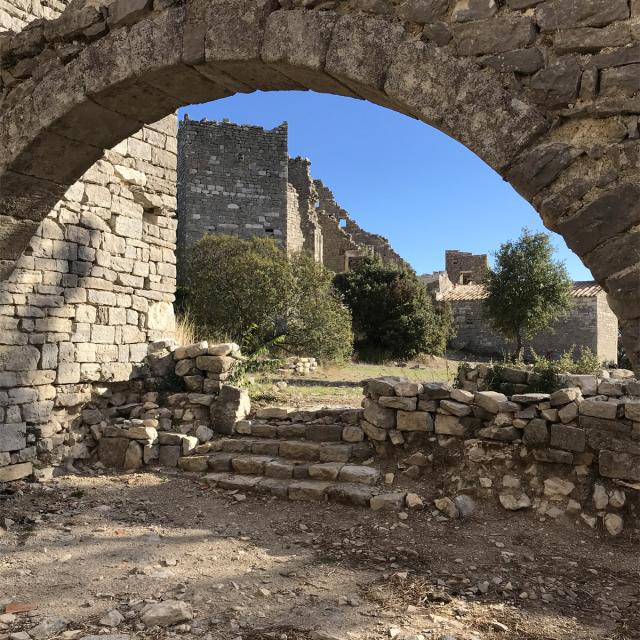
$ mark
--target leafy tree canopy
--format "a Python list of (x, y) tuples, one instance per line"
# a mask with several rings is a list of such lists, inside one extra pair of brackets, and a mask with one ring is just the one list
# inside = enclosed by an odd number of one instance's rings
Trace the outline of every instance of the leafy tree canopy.
[(488, 296), (484, 301), (485, 312), (499, 332), (507, 338), (516, 341), (516, 358), (521, 358), (524, 341), (547, 329), (556, 321), (567, 313), (572, 304), (572, 283), (564, 263), (553, 259), (554, 251), (547, 233), (533, 233), (525, 229), (518, 240), (503, 243), (495, 256), (495, 267), (486, 273), (485, 284)]
[(247, 353), (255, 353), (268, 343), (285, 354), (312, 356), (324, 361), (343, 360), (351, 355), (353, 343), (350, 314), (332, 287), (332, 274), (306, 254), (300, 254), (290, 257), (270, 239), (258, 238), (246, 239), (224, 235), (207, 235), (192, 247), (189, 258), (188, 275), (189, 284), (186, 307), (203, 334), (225, 336), (240, 343)]
[(419, 281), (415, 273), (385, 265), (374, 257), (358, 261), (354, 270), (336, 275), (334, 282), (352, 313), (356, 347), (360, 354), (374, 354), (378, 359), (391, 358), (411, 358), (421, 353), (441, 355), (453, 330), (449, 307), (436, 307), (423, 284)]

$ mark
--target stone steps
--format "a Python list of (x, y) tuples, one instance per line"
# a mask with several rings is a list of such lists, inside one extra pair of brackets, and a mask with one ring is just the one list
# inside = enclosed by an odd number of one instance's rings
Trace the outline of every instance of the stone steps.
[(238, 424), (237, 429), (238, 434), (260, 438), (277, 439), (297, 439), (315, 442), (344, 442), (355, 443), (360, 442), (365, 438), (362, 430), (357, 426), (338, 424), (312, 423), (286, 423), (278, 424), (254, 422), (247, 420)]
[(278, 457), (309, 462), (341, 462), (346, 463), (351, 461), (358, 462), (371, 458), (374, 454), (374, 450), (369, 443), (321, 442), (310, 442), (303, 440), (286, 440), (262, 438), (236, 437), (230, 437), (211, 441), (205, 445), (197, 447), (196, 453), (203, 454), (220, 452), (242, 454), (251, 454)]
[(228, 490), (272, 495), (281, 498), (296, 501), (328, 501), (378, 510), (383, 509), (400, 510), (405, 507), (406, 494), (403, 492), (385, 493), (374, 487), (357, 483), (267, 478), (254, 475), (246, 475), (234, 473), (210, 473), (203, 477), (204, 481), (213, 486)]
[(379, 470), (369, 466), (336, 462), (317, 462), (263, 455), (220, 452), (206, 455), (182, 457), (179, 462), (179, 466), (184, 470), (197, 472), (210, 471), (221, 473), (234, 473), (246, 476), (263, 476), (267, 478), (282, 480), (307, 480), (339, 482), (373, 486), (382, 478)]

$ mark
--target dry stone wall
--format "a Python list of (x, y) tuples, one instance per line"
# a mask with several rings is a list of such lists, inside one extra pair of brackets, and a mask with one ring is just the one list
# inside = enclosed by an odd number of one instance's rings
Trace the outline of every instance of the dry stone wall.
[(90, 449), (90, 433), (81, 419), (83, 408), (95, 394), (95, 384), (126, 382), (141, 375), (150, 341), (173, 335), (174, 325), (172, 304), (175, 288), (175, 119), (174, 115), (145, 128), (113, 149), (76, 183), (43, 221), (11, 276), (0, 284), (0, 320), (3, 330), (0, 336), (0, 482), (31, 474), (33, 465), (49, 470), (65, 461), (85, 457)]
[(176, 467), (182, 457), (197, 451), (198, 447), (211, 441), (216, 434), (231, 434), (250, 412), (250, 400), (246, 390), (227, 384), (242, 358), (238, 345), (232, 343), (216, 344), (200, 343), (177, 347), (171, 340), (152, 342), (147, 360), (148, 371), (144, 379), (123, 385), (111, 385), (106, 389), (95, 389), (91, 402), (84, 407), (81, 418), (90, 435), (92, 446), (87, 456), (107, 467), (131, 470), (147, 465)]
[[(567, 387), (550, 394), (536, 393), (518, 393), (509, 397), (499, 392), (480, 390), (486, 367), (471, 371), (472, 380), (459, 389), (436, 383), (423, 384), (392, 377), (370, 380), (365, 383), (361, 427), (367, 439), (376, 444), (379, 453), (393, 453), (403, 458), (403, 473), (414, 479), (427, 475), (435, 460), (449, 458), (449, 491), (466, 487), (477, 495), (495, 494), (504, 508), (510, 510), (534, 508), (541, 514), (553, 518), (577, 518), (594, 527), (599, 517), (610, 534), (617, 535), (622, 531), (624, 511), (634, 518), (638, 515), (637, 484), (640, 480), (640, 384), (634, 379), (598, 379), (594, 376), (567, 376)], [(455, 502), (448, 497), (436, 502), (436, 506), (452, 518), (459, 514)], [(525, 384), (527, 372), (513, 370), (521, 377), (520, 382)], [(414, 453), (408, 456), (402, 452), (411, 446)]]

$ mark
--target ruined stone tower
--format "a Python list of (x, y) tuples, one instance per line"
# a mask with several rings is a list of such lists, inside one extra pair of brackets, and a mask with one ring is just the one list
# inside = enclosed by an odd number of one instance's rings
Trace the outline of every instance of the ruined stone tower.
[(348, 270), (350, 261), (366, 255), (378, 254), (384, 261), (407, 265), (391, 247), (385, 238), (365, 231), (338, 205), (332, 192), (320, 181), (312, 178), (310, 161), (305, 158), (288, 158), (288, 128), (286, 122), (272, 130), (227, 122), (193, 121), (186, 118), (180, 123), (178, 137), (178, 256), (179, 278), (183, 279), (188, 249), (206, 233), (234, 234), (243, 237), (271, 237), (289, 253), (306, 251), (331, 270), (337, 272)]

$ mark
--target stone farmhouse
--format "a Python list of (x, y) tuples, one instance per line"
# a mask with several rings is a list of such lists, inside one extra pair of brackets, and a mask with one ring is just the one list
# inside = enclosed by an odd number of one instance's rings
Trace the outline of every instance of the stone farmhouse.
[[(456, 333), (450, 347), (467, 353), (488, 356), (499, 356), (512, 352), (515, 345), (497, 333), (483, 313), (482, 301), (487, 296), (481, 283), (488, 264), (487, 254), (477, 255), (448, 249), (445, 254), (446, 271), (420, 276), (427, 289), (438, 299), (451, 303)], [(566, 317), (558, 321), (550, 331), (538, 335), (529, 344), (538, 354), (555, 358), (573, 347), (587, 346), (604, 362), (617, 363), (618, 343), (618, 320), (608, 304), (605, 291), (596, 282), (574, 282), (572, 309)]]
[(307, 251), (334, 273), (349, 270), (350, 262), (367, 255), (377, 255), (385, 262), (408, 266), (383, 237), (364, 231), (336, 201), (332, 192), (323, 182), (312, 177), (310, 161), (304, 157), (290, 158), (288, 152), (288, 128), (286, 122), (272, 130), (227, 122), (193, 121), (186, 118), (178, 124), (178, 191), (177, 196), (178, 234), (177, 243), (179, 280), (183, 275), (182, 270), (189, 248), (206, 233), (236, 234), (246, 238), (256, 236), (273, 238), (289, 253)]

